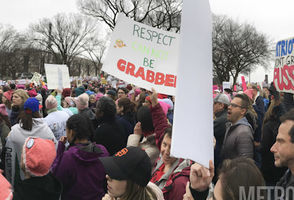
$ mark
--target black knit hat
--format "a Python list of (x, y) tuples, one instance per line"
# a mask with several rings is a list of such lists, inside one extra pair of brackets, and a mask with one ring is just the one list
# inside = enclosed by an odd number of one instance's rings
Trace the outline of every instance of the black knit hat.
[(137, 147), (127, 147), (118, 152), (112, 157), (104, 157), (100, 158), (101, 161), (105, 169), (106, 173), (110, 178), (118, 180), (130, 180), (141, 186), (145, 187), (148, 183), (151, 178), (151, 162), (149, 157), (146, 152), (141, 149)]

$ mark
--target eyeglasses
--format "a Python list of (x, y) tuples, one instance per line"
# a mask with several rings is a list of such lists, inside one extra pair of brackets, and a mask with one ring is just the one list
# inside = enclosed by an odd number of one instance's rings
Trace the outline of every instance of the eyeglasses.
[(230, 103), (229, 106), (231, 106), (235, 108), (237, 107), (242, 108), (244, 107), (233, 103)]

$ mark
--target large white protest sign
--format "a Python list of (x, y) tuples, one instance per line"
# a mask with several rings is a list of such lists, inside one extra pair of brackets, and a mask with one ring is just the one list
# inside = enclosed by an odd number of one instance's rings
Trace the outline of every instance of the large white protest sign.
[(50, 64), (45, 64), (45, 70), (46, 74), (47, 82), (48, 89), (55, 89), (60, 88), (58, 89), (66, 88), (70, 88), (70, 81), (68, 68), (66, 65)]
[(288, 39), (279, 41), (276, 45), (276, 56), (273, 81), (276, 88), (279, 92), (283, 92), (294, 93), (294, 48), (293, 50), (294, 42), (294, 38), (293, 38)]
[(176, 71), (178, 64), (178, 53), (179, 43), (178, 39), (179, 35), (174, 33), (160, 30), (134, 21), (122, 15), (119, 15), (115, 28), (113, 32), (111, 41), (107, 56), (103, 65), (102, 70), (114, 76), (127, 82), (149, 90), (153, 87), (160, 93), (175, 95), (176, 81)]
[(171, 154), (176, 157), (188, 158), (193, 160), (208, 167), (209, 160), (213, 160), (213, 130), (212, 89), (212, 18), (209, 5), (209, 1), (205, 0), (198, 0), (196, 1), (184, 1), (181, 28), (180, 62), (180, 66), (177, 73), (178, 79), (173, 130)]

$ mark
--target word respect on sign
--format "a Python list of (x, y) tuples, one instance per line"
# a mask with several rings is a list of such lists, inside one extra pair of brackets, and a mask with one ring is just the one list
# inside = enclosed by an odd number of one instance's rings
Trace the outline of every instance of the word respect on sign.
[(123, 15), (119, 15), (116, 25), (112, 34), (111, 43), (102, 70), (126, 82), (148, 90), (154, 88), (157, 92), (170, 95), (175, 95), (176, 91), (176, 85), (179, 49), (179, 41), (178, 36), (180, 35), (171, 32), (160, 30), (134, 21), (128, 18)]

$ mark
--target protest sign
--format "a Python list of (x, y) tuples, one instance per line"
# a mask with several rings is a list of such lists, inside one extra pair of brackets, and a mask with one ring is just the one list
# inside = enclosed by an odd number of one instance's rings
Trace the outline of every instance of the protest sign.
[(226, 89), (231, 89), (231, 83), (229, 82), (223, 82), (223, 90)]
[(47, 82), (48, 89), (55, 89), (70, 88), (70, 83), (68, 67), (66, 65), (50, 64), (45, 64), (45, 70), (46, 74)]
[(241, 76), (242, 84), (243, 91), (246, 91), (247, 89), (246, 80), (245, 82), (245, 77), (243, 76)]
[[(213, 160), (213, 114), (212, 86), (212, 19), (208, 0), (198, 0), (196, 1), (185, 1), (184, 0), (181, 27), (180, 67), (177, 72), (178, 78), (178, 82), (176, 90), (176, 99), (171, 152), (172, 156), (183, 158), (188, 158), (193, 160), (208, 167), (209, 160)], [(195, 103), (187, 103), (189, 99)]]
[(174, 33), (161, 30), (136, 22), (120, 14), (117, 20), (112, 36), (109, 49), (102, 70), (118, 78), (127, 82), (149, 90), (153, 87), (157, 92), (171, 95), (175, 95), (176, 82), (176, 72), (178, 64), (178, 53), (179, 43), (178, 39), (179, 35)]
[(294, 37), (289, 39), (279, 41), (276, 45), (276, 57), (275, 61), (274, 74), (273, 81), (276, 88), (279, 92), (283, 92), (294, 93), (294, 53), (293, 49), (294, 41)]
[(30, 82), (34, 83), (36, 85), (40, 85), (40, 80), (42, 77), (42, 75), (36, 72), (34, 72), (34, 74)]
[(19, 79), (21, 80), (16, 80), (16, 83), (20, 85), (25, 85), (29, 82), (25, 79)]

